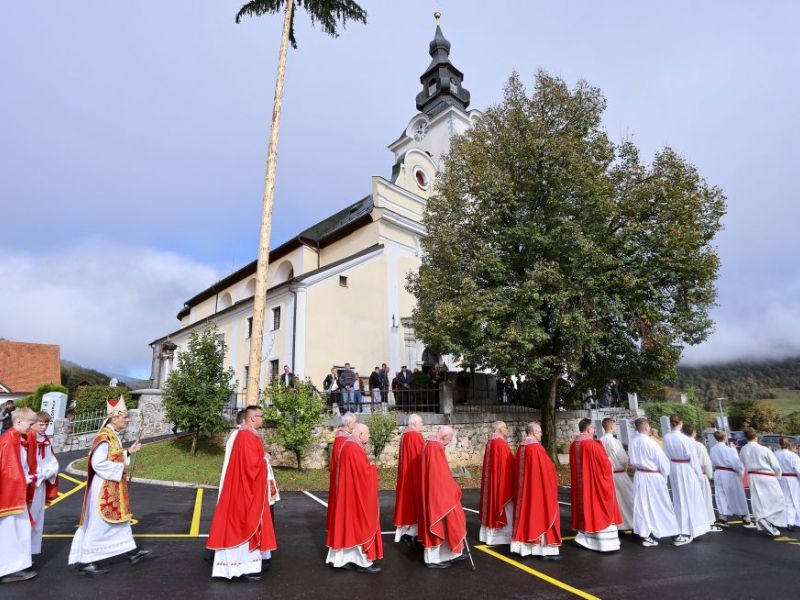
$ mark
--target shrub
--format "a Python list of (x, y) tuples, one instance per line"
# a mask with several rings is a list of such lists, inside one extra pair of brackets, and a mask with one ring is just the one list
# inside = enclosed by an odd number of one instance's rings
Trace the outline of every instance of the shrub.
[(80, 386), (75, 389), (75, 413), (79, 414), (104, 410), (106, 409), (106, 399), (117, 399), (122, 395), (128, 408), (135, 408), (135, 404), (133, 404), (128, 390), (124, 388), (101, 385), (96, 385), (92, 386)]
[(371, 443), (374, 458), (377, 460), (382, 452), (397, 432), (397, 425), (395, 415), (387, 413), (375, 413), (366, 419), (365, 424), (369, 427), (370, 433), (370, 445)]
[[(264, 403), (265, 422), (275, 423), (277, 442), (287, 450), (294, 453), (297, 461), (298, 469), (302, 470), (302, 457), (306, 449), (313, 440), (313, 430), (322, 423), (325, 401), (314, 388), (313, 384), (308, 379), (304, 381), (296, 380), (294, 388), (287, 388), (278, 381), (271, 384), (265, 392)], [(270, 401), (269, 405), (266, 400)]]
[(739, 400), (730, 403), (728, 412), (731, 429), (741, 429), (745, 427), (754, 427), (758, 432), (771, 433), (780, 433), (784, 425), (782, 415), (774, 404), (766, 401), (744, 400)]
[[(691, 404), (670, 403), (662, 402), (647, 402), (643, 406), (646, 416), (654, 426), (660, 429), (659, 421), (662, 416), (670, 416), (674, 414), (680, 415), (684, 423), (692, 425), (697, 431), (702, 431), (704, 425), (698, 412), (697, 407)], [(670, 431), (661, 432), (662, 436)]]

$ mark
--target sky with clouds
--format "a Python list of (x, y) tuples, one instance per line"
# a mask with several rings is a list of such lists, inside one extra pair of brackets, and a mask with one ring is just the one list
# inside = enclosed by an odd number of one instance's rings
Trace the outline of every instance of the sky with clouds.
[[(150, 341), (177, 327), (176, 315), (186, 298), (255, 257), (280, 24), (279, 16), (235, 24), (233, 17), (241, 3), (227, 0), (28, 2), (9, 0), (0, 25), (0, 219), (0, 338), (61, 344), (63, 358), (110, 371), (149, 377)], [(647, 157), (668, 144), (692, 161), (709, 181), (726, 190), (729, 211), (717, 242), (722, 259), (716, 331), (706, 343), (686, 351), (686, 363), (800, 354), (800, 204), (792, 178), (800, 161), (798, 2), (723, 1), (648, 3), (639, 1), (481, 2), (466, 0), (362, 1), (369, 14), (368, 26), (350, 24), (338, 39), (327, 38), (300, 13), (297, 23), (298, 50), (289, 52), (272, 245), (369, 193), (371, 175), (389, 176), (393, 157), (387, 148), (415, 113), (414, 103), (435, 25), (431, 13), (441, 9), (443, 31), (452, 44), (451, 60), (463, 71), (474, 109), (500, 100), (503, 84), (514, 69), (529, 83), (539, 68), (561, 76), (572, 84), (582, 78), (601, 88), (609, 101), (604, 124), (612, 139), (632, 138)]]

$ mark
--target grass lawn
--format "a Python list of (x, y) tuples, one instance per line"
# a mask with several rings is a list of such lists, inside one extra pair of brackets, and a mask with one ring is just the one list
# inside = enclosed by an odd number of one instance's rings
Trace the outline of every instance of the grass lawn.
[(800, 411), (800, 390), (796, 390), (784, 388), (777, 388), (769, 390), (772, 392), (778, 397), (765, 399), (763, 400), (774, 404), (783, 415), (787, 415), (793, 412)]
[[(196, 457), (190, 457), (191, 438), (186, 437), (173, 440), (144, 444), (142, 450), (136, 455), (133, 470), (133, 476), (150, 479), (218, 485), (225, 450), (201, 438)], [(279, 467), (274, 470), (280, 489), (286, 491), (327, 491), (329, 482), (329, 473), (327, 469), (308, 469), (302, 472), (292, 468)], [(397, 473), (397, 468), (379, 468), (380, 490), (394, 490)], [(468, 467), (469, 477), (460, 477), (456, 479), (462, 488), (476, 488), (480, 486), (480, 467)], [(558, 470), (560, 483), (569, 483), (569, 468), (560, 466)], [(86, 458), (74, 464), (78, 469), (86, 471)]]

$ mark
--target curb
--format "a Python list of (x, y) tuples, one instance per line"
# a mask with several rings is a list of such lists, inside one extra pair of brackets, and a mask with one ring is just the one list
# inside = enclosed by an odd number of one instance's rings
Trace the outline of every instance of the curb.
[[(134, 477), (129, 481), (136, 483), (166, 487), (188, 488), (197, 489), (210, 489), (217, 490), (218, 486), (212, 485), (178, 481), (168, 481)], [(68, 464), (65, 470), (68, 474), (84, 477), (87, 477), (87, 472), (76, 468), (73, 465), (83, 459), (76, 459)]]

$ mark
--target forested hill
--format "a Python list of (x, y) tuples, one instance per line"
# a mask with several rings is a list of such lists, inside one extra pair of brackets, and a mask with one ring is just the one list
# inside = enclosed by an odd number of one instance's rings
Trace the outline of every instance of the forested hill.
[(691, 387), (695, 388), (701, 401), (712, 401), (718, 397), (726, 397), (732, 400), (767, 398), (774, 397), (769, 390), (776, 388), (800, 389), (800, 357), (774, 361), (748, 362), (743, 361), (723, 364), (678, 368), (678, 387), (684, 391)]

